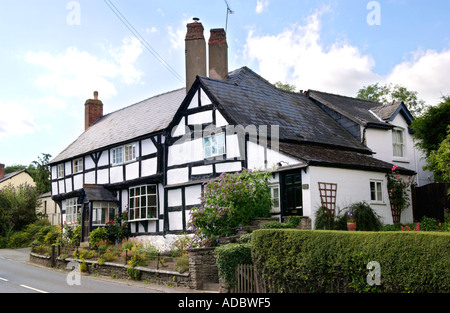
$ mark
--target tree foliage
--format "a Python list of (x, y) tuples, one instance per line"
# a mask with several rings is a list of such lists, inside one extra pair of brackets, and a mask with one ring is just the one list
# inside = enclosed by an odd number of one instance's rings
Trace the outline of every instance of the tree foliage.
[(282, 81), (278, 81), (274, 84), (276, 88), (282, 89), (291, 92), (295, 92), (297, 86), (289, 84), (288, 82), (284, 83), (280, 82)]
[[(439, 181), (443, 180), (442, 174), (444, 174), (437, 164), (440, 158), (436, 158), (436, 154), (440, 147), (448, 135), (447, 134), (448, 127), (450, 124), (450, 96), (446, 96), (438, 106), (429, 107), (425, 113), (420, 117), (414, 120), (410, 127), (413, 131), (414, 138), (417, 139), (417, 146), (423, 150), (427, 158), (428, 164), (426, 168), (434, 172), (435, 180)], [(443, 157), (445, 154), (445, 144), (441, 151)]]
[(416, 91), (409, 91), (407, 88), (397, 84), (395, 85), (391, 84), (381, 85), (378, 83), (367, 86), (365, 86), (358, 91), (357, 98), (373, 101), (386, 104), (388, 103), (392, 103), (396, 101), (403, 101), (408, 108), (412, 115), (416, 117), (421, 115), (424, 111), (426, 106), (425, 101), (418, 98)]

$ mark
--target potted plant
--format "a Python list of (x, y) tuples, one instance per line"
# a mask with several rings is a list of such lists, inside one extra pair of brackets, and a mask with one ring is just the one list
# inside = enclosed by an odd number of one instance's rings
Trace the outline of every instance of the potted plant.
[(354, 211), (351, 211), (347, 212), (347, 229), (350, 231), (356, 231), (356, 226), (355, 213)]

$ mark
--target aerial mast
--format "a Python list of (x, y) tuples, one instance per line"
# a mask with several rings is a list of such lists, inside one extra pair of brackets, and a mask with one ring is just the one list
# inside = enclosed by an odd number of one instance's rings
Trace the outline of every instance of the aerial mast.
[(234, 11), (232, 11), (227, 1), (228, 0), (224, 0), (227, 6), (226, 22), (225, 32), (227, 32), (228, 18), (229, 14), (234, 14)]

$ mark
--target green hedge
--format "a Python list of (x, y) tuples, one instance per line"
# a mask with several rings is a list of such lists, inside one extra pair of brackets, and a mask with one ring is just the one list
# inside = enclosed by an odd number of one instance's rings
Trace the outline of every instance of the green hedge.
[(251, 248), (250, 244), (238, 244), (233, 243), (221, 246), (220, 246), (215, 249), (216, 258), (216, 262), (218, 269), (219, 275), (222, 279), (224, 283), (226, 288), (233, 289), (236, 285), (237, 281), (235, 273), (236, 267), (239, 264), (252, 264)]
[[(251, 241), (253, 262), (266, 281), (272, 292), (395, 292), (434, 293), (450, 291), (450, 233), (412, 232), (349, 232), (335, 231), (273, 230), (266, 229), (253, 232)], [(372, 261), (378, 262), (381, 267), (381, 285), (370, 286), (366, 281), (369, 271), (366, 265)]]

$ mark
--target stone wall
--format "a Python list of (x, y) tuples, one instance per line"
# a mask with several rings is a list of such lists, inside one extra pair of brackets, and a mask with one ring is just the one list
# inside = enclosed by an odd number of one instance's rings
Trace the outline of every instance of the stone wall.
[(189, 256), (190, 288), (198, 290), (202, 290), (206, 288), (208, 284), (219, 284), (219, 278), (218, 271), (216, 263), (216, 257), (214, 251), (215, 248), (198, 248), (188, 250)]

